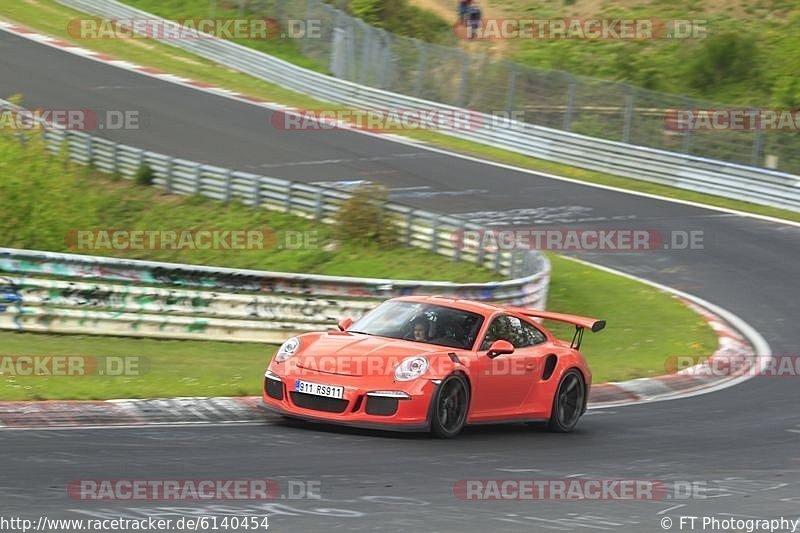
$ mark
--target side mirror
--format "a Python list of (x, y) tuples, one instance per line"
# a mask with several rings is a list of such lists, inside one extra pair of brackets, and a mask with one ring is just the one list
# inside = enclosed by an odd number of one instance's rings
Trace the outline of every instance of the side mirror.
[(352, 325), (353, 321), (353, 319), (349, 317), (346, 317), (341, 319), (338, 323), (338, 327), (340, 331), (345, 331)]
[(502, 340), (497, 340), (492, 343), (487, 353), (490, 358), (494, 358), (500, 355), (513, 353), (515, 349), (513, 345), (509, 342), (501, 339)]

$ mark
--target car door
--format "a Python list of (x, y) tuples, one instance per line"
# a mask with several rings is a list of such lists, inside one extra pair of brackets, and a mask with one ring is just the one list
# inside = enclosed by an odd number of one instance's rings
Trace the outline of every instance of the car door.
[[(478, 348), (476, 366), (478, 372), (472, 374), (477, 380), (477, 390), (471, 401), (471, 412), (474, 419), (497, 417), (517, 413), (529, 395), (539, 363), (539, 351), (536, 346), (531, 344), (531, 339), (521, 320), (515, 316), (503, 314), (493, 318)], [(488, 356), (488, 350), (492, 342), (500, 339), (509, 341), (515, 348), (514, 353), (501, 355), (493, 358)]]

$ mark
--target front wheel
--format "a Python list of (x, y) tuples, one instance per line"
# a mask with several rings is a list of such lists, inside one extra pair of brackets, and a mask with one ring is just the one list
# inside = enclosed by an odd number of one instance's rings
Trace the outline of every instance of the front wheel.
[(549, 429), (554, 432), (563, 433), (571, 432), (577, 424), (582, 414), (586, 398), (586, 386), (581, 372), (576, 369), (571, 369), (562, 376), (554, 397), (551, 417), (548, 424)]
[(436, 436), (442, 438), (453, 438), (461, 432), (465, 424), (469, 402), (469, 391), (466, 381), (458, 375), (450, 375), (442, 382), (433, 400), (433, 407), (431, 429)]

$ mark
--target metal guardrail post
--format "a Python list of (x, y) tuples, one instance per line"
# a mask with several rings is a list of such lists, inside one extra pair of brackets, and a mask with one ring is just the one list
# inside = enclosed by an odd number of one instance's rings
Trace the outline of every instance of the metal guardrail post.
[(406, 246), (410, 246), (412, 238), (413, 232), (414, 209), (409, 209), (406, 215), (406, 227), (405, 242)]
[(200, 195), (202, 191), (202, 168), (200, 164), (197, 164), (193, 170), (193, 177), (194, 193)]
[(461, 259), (463, 244), (465, 223), (462, 220), (458, 225), (456, 231), (457, 233), (452, 240), (453, 240), (454, 244), (454, 249), (453, 260), (459, 262)]
[(322, 189), (318, 189), (315, 195), (314, 220), (318, 222), (322, 220), (324, 211), (324, 193)]
[(233, 171), (230, 169), (226, 169), (224, 176), (225, 185), (224, 196), (224, 202), (229, 203), (231, 199), (232, 187), (232, 175)]
[(253, 180), (252, 203), (252, 207), (256, 209), (260, 207), (262, 202), (261, 190), (262, 182), (262, 177), (258, 177), (257, 179)]
[(165, 164), (165, 188), (167, 193), (174, 193), (174, 186), (173, 179), (174, 181), (173, 171), (174, 163), (172, 157), (168, 157)]
[(112, 169), (110, 170), (115, 174), (119, 172), (119, 153), (118, 155), (119, 150), (118, 146), (115, 142), (111, 148), (111, 165)]
[(430, 250), (435, 253), (439, 252), (438, 251), (438, 234), (440, 222), (440, 215), (436, 214), (431, 220), (431, 239)]
[(85, 143), (84, 143), (87, 160), (87, 164), (90, 166), (94, 166), (94, 156), (93, 143), (94, 137), (86, 135), (88, 136), (84, 137)]

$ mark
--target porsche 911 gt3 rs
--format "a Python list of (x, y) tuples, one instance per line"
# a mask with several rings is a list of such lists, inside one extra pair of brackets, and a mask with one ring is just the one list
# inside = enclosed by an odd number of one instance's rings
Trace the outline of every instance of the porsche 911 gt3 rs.
[[(605, 321), (572, 315), (437, 296), (395, 298), (385, 302), (355, 322), (348, 318), (342, 319), (337, 330), (301, 334), (284, 341), (264, 374), (263, 401), (266, 407), (287, 417), (364, 427), (412, 431), (431, 431), (439, 437), (454, 438), (466, 424), (546, 421), (551, 431), (570, 432), (585, 412), (592, 376), (587, 362), (579, 350), (585, 328), (595, 333), (605, 327)], [(546, 319), (575, 325), (572, 342), (557, 339), (534, 319)]]

